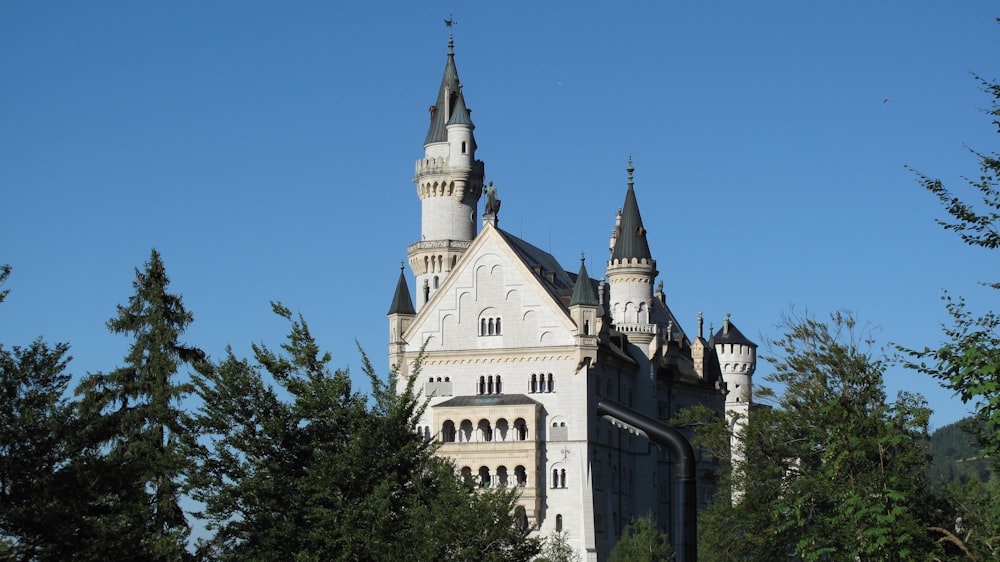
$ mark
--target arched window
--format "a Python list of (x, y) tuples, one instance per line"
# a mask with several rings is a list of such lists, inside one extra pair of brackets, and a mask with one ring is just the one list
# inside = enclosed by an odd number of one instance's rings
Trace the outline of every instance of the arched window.
[(532, 374), (531, 379), (530, 393), (536, 393), (537, 391), (537, 376), (536, 374)]
[(514, 426), (516, 439), (520, 441), (526, 440), (527, 436), (527, 428), (525, 420), (522, 418), (515, 419)]
[(494, 380), (492, 375), (491, 374), (488, 378), (488, 394), (493, 394), (494, 392)]
[(560, 487), (562, 488), (566, 488), (566, 470), (564, 469), (560, 469)]
[(486, 390), (485, 376), (480, 376), (478, 394), (482, 395), (485, 394)]
[(491, 479), (490, 475), (489, 468), (485, 466), (481, 466), (479, 470), (479, 486), (482, 488), (489, 488), (491, 484)]
[(583, 330), (583, 334), (585, 335), (589, 335), (590, 333), (590, 325), (589, 320), (584, 320)]
[(480, 323), (480, 335), (483, 336), (487, 335), (487, 319), (483, 318)]
[(554, 392), (554, 381), (553, 374), (549, 372), (548, 377), (548, 392)]
[(557, 514), (556, 517), (556, 532), (561, 532), (563, 527), (563, 519), (561, 514)]
[(506, 467), (501, 465), (497, 468), (496, 475), (496, 483), (497, 487), (501, 488), (505, 488), (510, 485), (508, 471)]
[(483, 418), (478, 424), (477, 429), (477, 440), (481, 441), (486, 442), (492, 441), (493, 433), (491, 425), (489, 421)]
[(524, 466), (518, 465), (515, 469), (515, 478), (518, 487), (526, 487), (527, 483), (527, 476), (526, 471)]
[(473, 426), (470, 420), (466, 419), (461, 422), (459, 429), (459, 440), (462, 442), (468, 442), (472, 441)]
[(508, 422), (505, 418), (500, 418), (496, 423), (496, 429), (495, 433), (497, 440), (504, 441), (508, 441), (508, 435), (510, 428)]
[(446, 443), (450, 443), (455, 441), (456, 435), (456, 431), (454, 421), (448, 420), (443, 423), (440, 436), (441, 441)]
[(501, 333), (501, 319), (497, 317), (496, 322), (496, 335), (500, 335)]
[(490, 335), (494, 335), (494, 319), (490, 318), (489, 320), (488, 318), (488, 334)]
[(471, 468), (466, 466), (461, 469), (461, 475), (463, 484), (470, 488), (474, 485)]
[(552, 473), (552, 488), (557, 488), (559, 480), (558, 479), (558, 469), (553, 468)]
[(496, 388), (496, 394), (501, 394), (502, 392), (501, 378), (499, 374), (496, 377), (496, 385), (495, 390)]
[(440, 288), (439, 287), (439, 278), (438, 276), (434, 276), (433, 281), (433, 285), (434, 289)]
[(539, 376), (539, 392), (543, 393), (546, 392), (545, 374), (541, 373)]

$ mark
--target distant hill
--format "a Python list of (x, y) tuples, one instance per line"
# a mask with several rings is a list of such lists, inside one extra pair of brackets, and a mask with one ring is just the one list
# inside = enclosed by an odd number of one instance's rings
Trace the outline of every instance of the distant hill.
[(941, 427), (930, 435), (929, 452), (932, 457), (930, 469), (931, 480), (937, 484), (944, 484), (955, 481), (964, 483), (973, 479), (978, 479), (985, 483), (989, 478), (989, 463), (980, 456), (980, 449), (974, 436), (962, 429), (972, 422), (970, 417), (955, 423)]

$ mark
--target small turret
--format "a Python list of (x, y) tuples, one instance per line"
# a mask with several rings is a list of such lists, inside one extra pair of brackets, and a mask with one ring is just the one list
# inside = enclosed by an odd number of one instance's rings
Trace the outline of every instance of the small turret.
[(720, 365), (723, 379), (727, 386), (728, 392), (726, 400), (727, 404), (727, 410), (738, 404), (749, 405), (752, 401), (752, 378), (756, 365), (756, 353), (757, 345), (744, 336), (730, 320), (729, 314), (727, 315), (719, 332), (714, 335), (713, 343)]
[(598, 344), (598, 335), (603, 327), (599, 313), (599, 301), (593, 285), (593, 281), (589, 276), (585, 264), (585, 256), (581, 253), (581, 264), (569, 305), (570, 315), (576, 326), (575, 338), (578, 355), (577, 371), (583, 366), (596, 360)]
[(404, 265), (400, 263), (400, 274), (390, 308), (388, 313), (390, 333), (389, 342), (390, 349), (389, 356), (391, 365), (398, 365), (402, 370), (407, 367), (399, 361), (405, 352), (406, 344), (403, 336), (414, 320), (416, 314), (404, 272)]

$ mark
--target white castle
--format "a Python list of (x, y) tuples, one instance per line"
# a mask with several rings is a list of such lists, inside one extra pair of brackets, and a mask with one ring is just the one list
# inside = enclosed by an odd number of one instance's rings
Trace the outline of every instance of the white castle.
[[(416, 386), (430, 402), (416, 429), (427, 438), (440, 442), (439, 454), (451, 458), (463, 475), (481, 487), (516, 487), (520, 492), (519, 515), (543, 537), (560, 530), (585, 561), (605, 560), (630, 518), (653, 513), (662, 529), (676, 529), (671, 510), (674, 465), (666, 452), (596, 416), (596, 401), (608, 398), (664, 422), (692, 404), (747, 414), (752, 401), (751, 378), (756, 366), (756, 347), (726, 318), (721, 329), (706, 342), (700, 313), (696, 335), (689, 338), (667, 304), (661, 285), (653, 289), (658, 271), (648, 245), (629, 162), (624, 203), (616, 216), (604, 278), (591, 279), (584, 262), (566, 271), (553, 256), (499, 228), (500, 201), (492, 185), (484, 186), (484, 163), (476, 158), (474, 128), (455, 63), (454, 42), (450, 37), (446, 65), (414, 177), (421, 206), (421, 237), (407, 248), (409, 264), (415, 279), (416, 305), (402, 270), (389, 312), (389, 363), (398, 369), (404, 385), (423, 346), (423, 366)], [(698, 454), (698, 500), (703, 506), (715, 491), (714, 460)], [(480, 229), (478, 203), (487, 194)]]

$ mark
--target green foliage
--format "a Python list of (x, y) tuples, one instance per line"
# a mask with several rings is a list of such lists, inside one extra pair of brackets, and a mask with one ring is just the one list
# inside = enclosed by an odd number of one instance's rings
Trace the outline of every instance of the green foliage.
[(658, 562), (671, 560), (673, 555), (667, 534), (657, 527), (652, 515), (647, 515), (641, 518), (634, 519), (627, 524), (619, 540), (611, 552), (609, 562)]
[[(937, 378), (944, 387), (953, 390), (964, 402), (973, 404), (975, 418), (982, 430), (979, 435), (984, 450), (992, 458), (995, 470), (1000, 470), (1000, 317), (992, 310), (978, 316), (967, 308), (964, 299), (951, 297), (947, 292), (943, 298), (953, 323), (943, 328), (946, 342), (936, 349), (926, 347), (922, 350), (901, 349), (912, 359), (906, 364), (917, 371)], [(918, 173), (919, 184), (938, 197), (952, 221), (937, 221), (946, 229), (956, 232), (965, 243), (987, 249), (1000, 249), (1000, 152), (981, 152), (969, 149), (978, 161), (980, 172), (977, 178), (966, 179), (981, 205), (975, 205), (952, 193), (941, 181)], [(977, 77), (984, 91), (991, 97), (992, 107), (987, 111), (1000, 134), (1000, 83)], [(990, 286), (1000, 290), (1000, 283), (993, 282)]]
[(882, 377), (883, 364), (867, 352), (870, 334), (858, 328), (852, 316), (836, 313), (828, 324), (811, 318), (794, 316), (784, 319), (785, 336), (769, 343), (774, 373), (765, 380), (783, 386), (784, 393), (774, 395), (775, 407), (754, 410), (743, 431), (742, 445), (731, 458), (732, 479), (722, 481), (740, 484), (731, 489), (735, 503), (722, 493), (704, 514), (700, 522), (702, 560), (771, 560), (777, 556), (810, 560), (883, 560), (926, 559), (935, 547), (924, 529), (940, 515), (929, 493), (925, 447), (928, 412), (921, 398), (902, 393), (893, 404), (886, 399)]
[(552, 535), (545, 539), (541, 554), (534, 562), (578, 562), (582, 559), (579, 554), (568, 542), (568, 534), (563, 531), (555, 531)]
[(39, 339), (26, 348), (15, 346), (9, 349), (0, 344), (0, 540), (8, 544), (8, 555), (13, 559), (66, 559), (73, 551), (70, 547), (80, 538), (75, 536), (73, 500), (79, 493), (67, 462), (74, 455), (72, 450), (73, 410), (64, 397), (71, 376), (66, 371), (69, 347), (64, 344), (50, 346)]
[(181, 485), (188, 463), (183, 446), (185, 438), (185, 415), (179, 405), (192, 391), (191, 384), (175, 382), (182, 364), (195, 364), (205, 357), (200, 350), (180, 343), (179, 338), (194, 319), (178, 296), (168, 292), (169, 281), (159, 254), (154, 249), (143, 271), (136, 270), (135, 293), (125, 306), (119, 304), (117, 315), (108, 321), (108, 330), (134, 338), (123, 367), (106, 373), (88, 374), (77, 389), (82, 396), (80, 410), (87, 423), (87, 438), (105, 450), (104, 467), (119, 481), (116, 494), (103, 498), (104, 508), (96, 523), (98, 536), (93, 539), (105, 547), (106, 557), (136, 557), (152, 560), (177, 560), (186, 557), (187, 522), (180, 505)]
[(385, 382), (378, 377), (362, 353), (364, 370), (372, 384), (371, 402), (353, 389), (348, 371), (329, 369), (330, 355), (321, 351), (304, 320), (277, 303), (273, 310), (292, 324), (287, 340), (277, 352), (263, 345), (254, 345), (254, 364), (231, 353), (217, 365), (202, 364), (196, 384), (202, 404), (193, 421), (200, 438), (189, 443), (197, 465), (191, 477), (191, 494), (206, 505), (203, 513), (215, 535), (199, 545), (202, 556), (222, 560), (269, 560), (284, 558), (302, 560), (528, 560), (539, 551), (538, 541), (527, 537), (527, 530), (517, 528), (513, 514), (516, 500), (515, 491), (471, 492), (459, 482), (451, 465), (433, 456), (434, 446), (412, 430), (425, 405), (413, 390), (414, 375), (397, 395), (395, 372)]
[(996, 500), (1000, 495), (1000, 480), (995, 477), (984, 483), (976, 478), (964, 484), (956, 482), (950, 483), (945, 489), (945, 498), (950, 509), (949, 524), (938, 527), (931, 527), (930, 531), (955, 559), (988, 560), (1000, 560), (1000, 505)]

